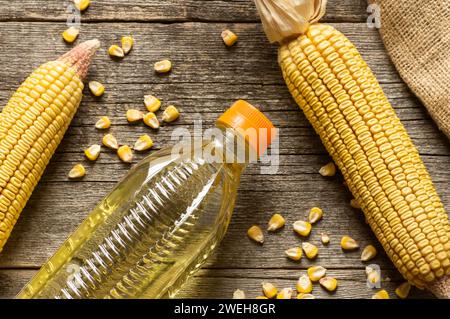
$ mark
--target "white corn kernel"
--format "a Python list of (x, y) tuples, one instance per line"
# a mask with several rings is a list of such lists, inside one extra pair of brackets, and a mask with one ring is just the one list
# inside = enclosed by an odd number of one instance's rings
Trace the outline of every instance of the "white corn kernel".
[(148, 113), (144, 115), (143, 120), (146, 125), (154, 129), (158, 129), (160, 125), (160, 124), (155, 114), (151, 112), (148, 112)]
[(163, 60), (156, 62), (154, 65), (154, 70), (158, 73), (165, 73), (169, 72), (172, 68), (172, 64), (170, 60)]
[(312, 226), (311, 225), (309, 222), (307, 222), (299, 220), (300, 221), (296, 221), (293, 225), (294, 231), (298, 234), (304, 237), (306, 237), (310, 234)]
[(169, 105), (164, 111), (162, 116), (162, 120), (165, 122), (172, 122), (176, 120), (178, 118), (180, 114), (178, 110), (175, 106), (171, 105)]
[(312, 209), (311, 207), (309, 214), (308, 219), (311, 224), (313, 224), (319, 221), (323, 216), (323, 211), (321, 208), (317, 207), (313, 207)]
[(155, 113), (155, 112), (159, 110), (161, 106), (161, 102), (159, 99), (152, 95), (145, 95), (144, 98), (144, 104), (149, 112)]
[(96, 122), (95, 127), (95, 128), (100, 129), (107, 129), (111, 126), (111, 122), (109, 118), (107, 116), (103, 116)]
[(81, 177), (85, 176), (86, 172), (84, 166), (80, 164), (76, 164), (70, 171), (68, 174), (68, 177), (71, 179), (81, 178)]
[(146, 134), (144, 134), (137, 139), (134, 145), (133, 149), (137, 151), (144, 151), (150, 149), (153, 145), (153, 140)]
[(94, 161), (99, 157), (101, 149), (101, 146), (97, 144), (95, 144), (84, 150), (85, 155), (89, 160)]
[(285, 220), (283, 216), (277, 213), (273, 215), (269, 221), (267, 230), (270, 231), (275, 231), (281, 228), (285, 225)]

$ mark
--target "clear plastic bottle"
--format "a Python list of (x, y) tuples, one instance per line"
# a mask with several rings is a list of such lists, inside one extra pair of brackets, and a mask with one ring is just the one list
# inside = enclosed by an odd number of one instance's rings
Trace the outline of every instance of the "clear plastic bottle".
[[(216, 126), (222, 134), (184, 149), (184, 152), (174, 152), (174, 148), (167, 148), (152, 154), (137, 164), (97, 206), (86, 219), (47, 262), (30, 282), (19, 294), (17, 298), (162, 298), (173, 297), (192, 273), (199, 269), (224, 236), (233, 211), (240, 175), (253, 153), (261, 154), (270, 143), (274, 132), (272, 123), (258, 110), (243, 100), (237, 102), (218, 119)], [(245, 135), (243, 131), (253, 128), (257, 136)]]

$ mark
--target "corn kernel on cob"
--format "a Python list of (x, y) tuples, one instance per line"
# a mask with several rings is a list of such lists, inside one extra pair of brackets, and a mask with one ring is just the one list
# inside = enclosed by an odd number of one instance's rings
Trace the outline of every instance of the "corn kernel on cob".
[(57, 60), (43, 64), (30, 75), (13, 95), (1, 113), (0, 130), (0, 252), (10, 234), (12, 229), (51, 157), (61, 140), (81, 101), (83, 85), (82, 81), (85, 77), (91, 60), (100, 44), (96, 39), (81, 44), (70, 51)]

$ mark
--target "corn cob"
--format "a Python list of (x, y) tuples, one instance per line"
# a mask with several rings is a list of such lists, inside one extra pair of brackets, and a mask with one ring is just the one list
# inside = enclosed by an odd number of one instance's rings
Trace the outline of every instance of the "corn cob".
[(427, 287), (437, 294), (448, 294), (448, 277), (450, 273), (450, 225), (447, 215), (426, 169), (405, 129), (389, 103), (375, 77), (353, 44), (341, 33), (331, 26), (322, 24), (311, 24), (304, 35), (282, 45), (279, 50), (279, 63), (289, 90), (320, 137), (323, 143), (342, 173), (355, 199), (359, 202), (369, 224), (391, 259), (405, 278), (419, 288)]
[(10, 235), (12, 229), (51, 157), (62, 138), (81, 100), (83, 87), (82, 81), (85, 77), (92, 58), (99, 45), (97, 39), (82, 43), (55, 61), (45, 63), (33, 72), (13, 95), (1, 113), (0, 122), (0, 252)]
[(324, 13), (326, 0), (313, 5), (313, 1), (308, 2), (310, 11), (303, 1), (287, 0), (255, 0), (269, 41), (281, 43), (278, 59), (286, 83), (292, 95), (312, 125), (344, 177), (345, 181), (364, 213), (367, 221), (395, 265), (407, 280), (420, 288), (426, 287), (440, 297), (450, 297), (450, 222), (427, 171), (406, 131), (390, 105), (375, 77), (353, 44), (342, 34), (331, 26), (316, 23)]

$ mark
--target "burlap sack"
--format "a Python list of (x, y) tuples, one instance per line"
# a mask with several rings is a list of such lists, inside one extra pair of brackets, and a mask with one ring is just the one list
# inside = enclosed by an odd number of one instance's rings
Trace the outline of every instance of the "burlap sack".
[(379, 5), (381, 17), (381, 24), (380, 33), (386, 48), (401, 77), (424, 104), (440, 129), (450, 138), (450, 0), (369, 0), (369, 2)]

